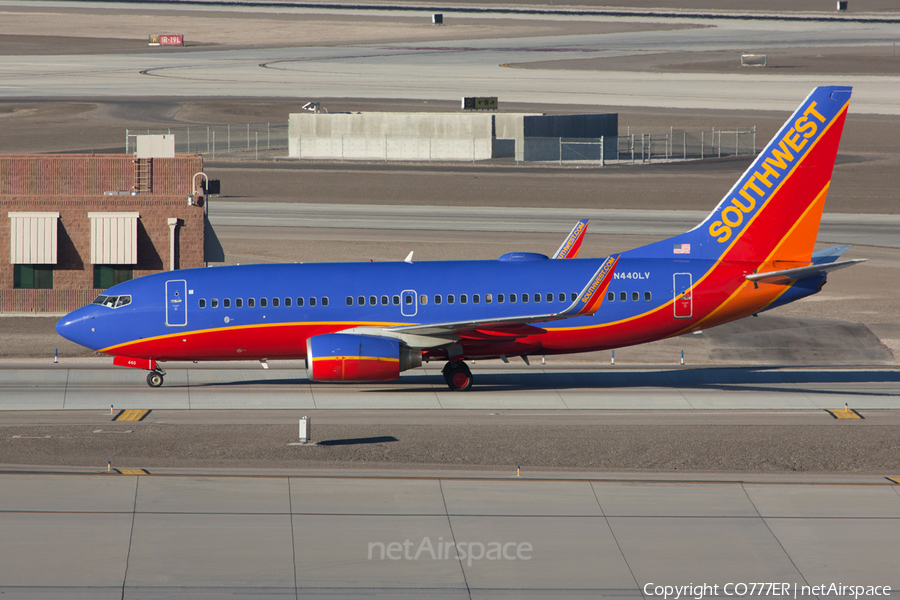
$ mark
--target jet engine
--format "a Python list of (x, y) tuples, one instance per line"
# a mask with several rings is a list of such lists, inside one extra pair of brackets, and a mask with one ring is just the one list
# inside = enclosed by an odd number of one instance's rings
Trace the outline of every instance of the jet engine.
[(382, 381), (396, 379), (402, 371), (421, 366), (422, 362), (422, 352), (405, 346), (398, 340), (391, 338), (365, 335), (333, 333), (314, 336), (307, 340), (307, 367), (310, 380), (317, 381)]

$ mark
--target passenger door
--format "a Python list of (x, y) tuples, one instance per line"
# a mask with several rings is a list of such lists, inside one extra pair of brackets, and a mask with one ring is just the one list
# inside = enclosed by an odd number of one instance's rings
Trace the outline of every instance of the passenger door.
[(673, 275), (674, 287), (674, 319), (686, 319), (692, 317), (692, 275), (689, 273), (677, 273)]
[(186, 280), (171, 280), (166, 282), (166, 326), (174, 327), (187, 326), (187, 291)]
[(417, 315), (417, 293), (413, 290), (404, 290), (401, 294), (401, 314), (407, 317), (411, 317)]

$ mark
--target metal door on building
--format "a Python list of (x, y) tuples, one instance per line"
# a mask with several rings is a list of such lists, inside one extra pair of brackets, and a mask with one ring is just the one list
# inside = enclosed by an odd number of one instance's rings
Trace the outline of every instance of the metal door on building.
[(673, 275), (674, 287), (674, 318), (679, 319), (686, 319), (692, 317), (692, 275), (689, 273), (677, 273)]
[(187, 326), (187, 293), (186, 280), (171, 280), (166, 282), (166, 326)]
[(409, 317), (417, 315), (417, 296), (415, 290), (404, 290), (401, 294), (401, 315)]

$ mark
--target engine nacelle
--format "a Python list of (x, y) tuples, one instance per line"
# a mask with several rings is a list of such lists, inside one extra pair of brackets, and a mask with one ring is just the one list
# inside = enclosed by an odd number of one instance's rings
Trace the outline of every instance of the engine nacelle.
[(413, 350), (392, 338), (353, 334), (334, 333), (314, 336), (307, 340), (307, 366), (309, 379), (315, 381), (384, 381), (398, 378), (400, 372), (422, 365), (422, 354), (420, 350)]

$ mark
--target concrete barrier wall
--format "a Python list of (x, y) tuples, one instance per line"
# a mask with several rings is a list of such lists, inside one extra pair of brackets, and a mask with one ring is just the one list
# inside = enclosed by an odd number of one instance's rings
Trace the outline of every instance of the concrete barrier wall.
[[(289, 156), (294, 158), (342, 160), (471, 161), (514, 156), (517, 161), (532, 160), (565, 160), (580, 159), (580, 152), (560, 151), (560, 138), (595, 139), (606, 136), (605, 159), (616, 159), (617, 114), (560, 115), (554, 116), (519, 113), (301, 113), (289, 115)], [(583, 151), (599, 154), (599, 147), (593, 150), (586, 146)]]
[(441, 113), (345, 113), (315, 114), (290, 114), (289, 127), (289, 156), (299, 158), (377, 160), (483, 160), (492, 158), (493, 142), (493, 115), (485, 113), (473, 114)]

